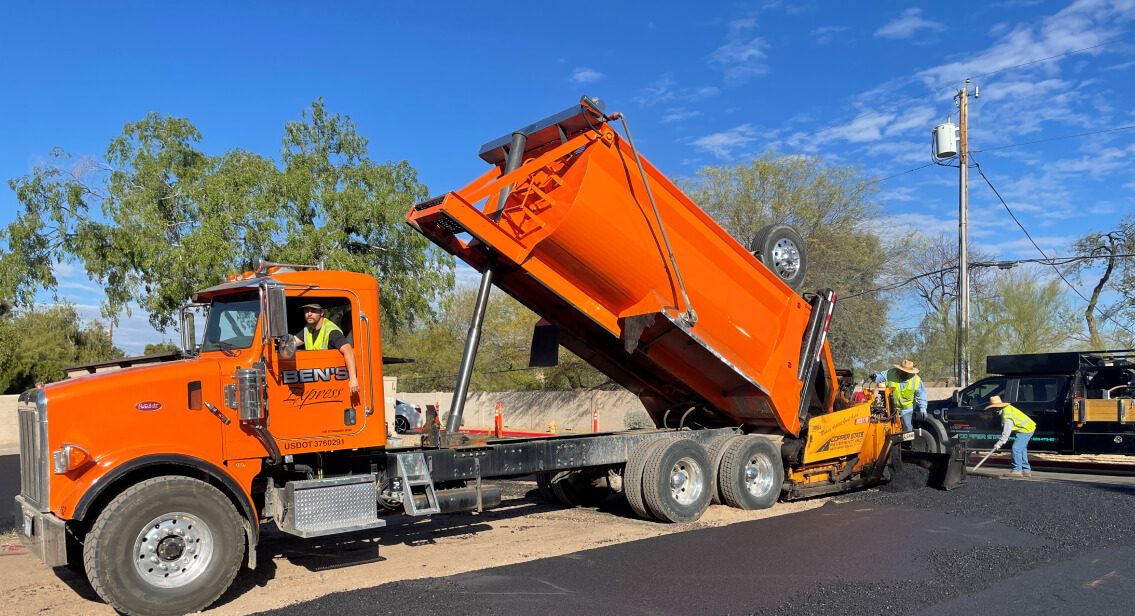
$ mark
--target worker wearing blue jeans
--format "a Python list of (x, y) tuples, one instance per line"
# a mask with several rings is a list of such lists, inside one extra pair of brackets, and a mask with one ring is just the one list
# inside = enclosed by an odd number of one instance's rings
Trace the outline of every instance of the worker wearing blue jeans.
[(1013, 470), (1006, 475), (1012, 478), (1031, 477), (1031, 468), (1028, 461), (1027, 446), (1035, 431), (1036, 423), (1021, 411), (1010, 404), (1002, 401), (999, 396), (992, 396), (986, 408), (996, 410), (1001, 416), (1003, 429), (1000, 439), (994, 444), (994, 451), (998, 450), (1005, 444), (1012, 433), (1016, 432), (1012, 450), (1012, 458)]
[(904, 432), (913, 432), (913, 417), (915, 412), (919, 412), (919, 417), (924, 417), (927, 406), (927, 396), (925, 387), (921, 379), (918, 375), (919, 371), (911, 360), (903, 360), (887, 371), (870, 375), (870, 379), (881, 385), (893, 389), (894, 410), (899, 413)]

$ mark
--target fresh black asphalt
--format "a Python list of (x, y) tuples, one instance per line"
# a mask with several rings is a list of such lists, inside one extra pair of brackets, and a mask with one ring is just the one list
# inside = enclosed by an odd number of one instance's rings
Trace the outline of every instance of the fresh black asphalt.
[(708, 528), (452, 576), (399, 582), (332, 595), (266, 613), (273, 614), (542, 614), (765, 614), (786, 616), (844, 614), (1135, 614), (1135, 524), (1131, 523), (1135, 494), (1130, 488), (971, 477), (964, 487), (948, 492), (926, 488), (862, 492), (807, 512), (715, 528)]

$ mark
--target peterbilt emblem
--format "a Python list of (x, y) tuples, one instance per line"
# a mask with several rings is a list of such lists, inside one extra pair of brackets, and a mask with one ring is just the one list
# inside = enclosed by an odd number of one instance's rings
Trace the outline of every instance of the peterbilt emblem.
[(154, 411), (158, 410), (162, 408), (162, 403), (155, 401), (143, 401), (136, 404), (135, 407), (138, 411)]
[(286, 385), (298, 383), (313, 383), (325, 381), (340, 380), (349, 380), (349, 372), (345, 366), (333, 367), (296, 370), (286, 370), (282, 372), (282, 383)]

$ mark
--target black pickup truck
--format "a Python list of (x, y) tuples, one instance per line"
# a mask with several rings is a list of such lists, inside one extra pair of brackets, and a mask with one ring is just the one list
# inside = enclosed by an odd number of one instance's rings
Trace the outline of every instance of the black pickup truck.
[(920, 429), (912, 448), (944, 454), (944, 445), (950, 439), (966, 440), (971, 449), (988, 449), (1001, 435), (1001, 426), (998, 416), (985, 408), (990, 398), (995, 395), (1012, 404), (1037, 422), (1037, 429), (1030, 443), (1030, 450), (1066, 453), (1097, 453), (1135, 455), (1135, 410), (1132, 406), (1135, 393), (1135, 350), (1072, 352), (989, 356), (986, 360), (988, 376), (955, 393), (951, 399), (928, 402), (926, 417), (915, 417), (915, 428)]

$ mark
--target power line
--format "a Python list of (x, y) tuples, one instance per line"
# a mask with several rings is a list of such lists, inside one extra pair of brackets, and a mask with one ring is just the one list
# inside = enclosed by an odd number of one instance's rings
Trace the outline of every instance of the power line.
[[(973, 159), (976, 168), (981, 176), (993, 192), (997, 197), (1012, 219), (1022, 231), (1036, 249), (1046, 260), (1051, 259), (1048, 256), (1032, 237), (985, 174), (984, 173), (981, 166), (976, 159)], [(1056, 265), (1052, 265), (1053, 269), (1057, 274), (1074, 293), (1087, 303), (1091, 303), (1064, 275)], [(1094, 309), (1105, 319), (1111, 322), (1135, 337), (1135, 332), (1124, 325), (1113, 319), (1097, 307)]]
[(983, 149), (970, 150), (971, 154), (975, 152), (985, 152), (1001, 150), (1054, 141), (1115, 132), (1135, 129), (1135, 125), (1128, 125), (1107, 129), (1041, 139), (1030, 141)]
[[(1081, 261), (1108, 258), (1135, 258), (1135, 253), (1125, 253), (1113, 255), (1080, 255), (1024, 259), (989, 261), (973, 261), (969, 263), (970, 267), (997, 267), (1003, 269), (1008, 269), (1016, 265), (1024, 263), (1036, 263), (1055, 267)], [(902, 288), (920, 279), (958, 270), (958, 266), (954, 265), (948, 267), (916, 275), (899, 282), (837, 298), (837, 302), (871, 294)]]

